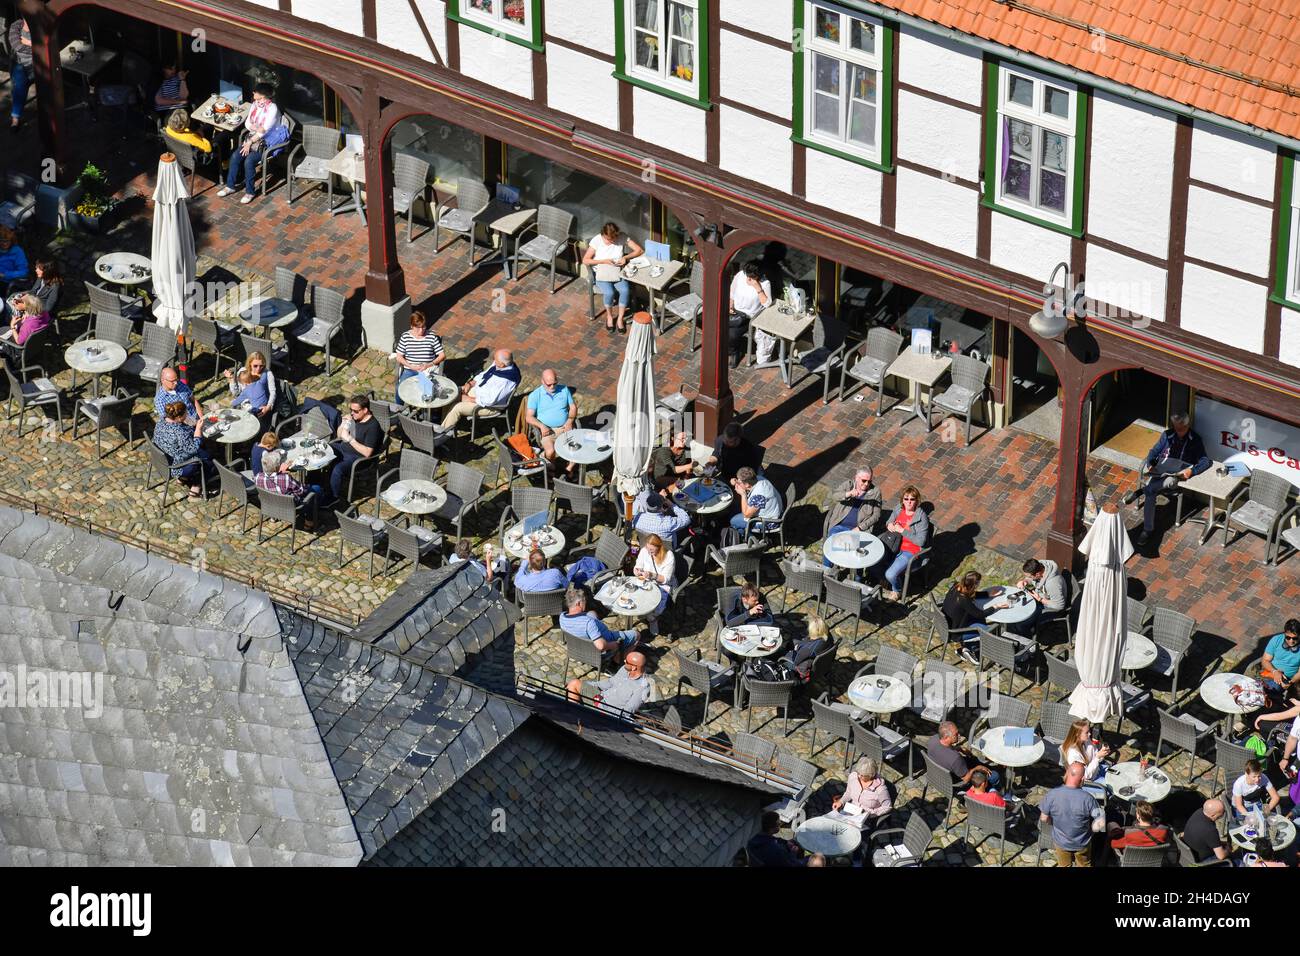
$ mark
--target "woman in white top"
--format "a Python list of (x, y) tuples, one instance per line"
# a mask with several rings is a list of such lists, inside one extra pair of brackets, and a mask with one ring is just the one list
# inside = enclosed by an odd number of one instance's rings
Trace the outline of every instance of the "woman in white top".
[(649, 534), (643, 543), (634, 566), (634, 574), (638, 579), (654, 581), (660, 587), (660, 600), (656, 610), (647, 618), (651, 635), (658, 635), (658, 618), (665, 610), (671, 590), (675, 583), (675, 555), (657, 534)]
[(629, 283), (620, 271), (630, 259), (642, 255), (644, 249), (629, 237), (624, 236), (615, 222), (605, 222), (600, 233), (590, 240), (583, 257), (583, 264), (592, 268), (595, 273), (595, 287), (601, 292), (605, 306), (606, 329), (610, 332), (615, 332), (614, 315), (612, 310), (616, 297), (618, 302), (617, 319), (617, 332), (626, 332), (624, 317), (630, 297)]
[(738, 365), (748, 321), (758, 315), (773, 302), (770, 281), (764, 278), (758, 260), (751, 260), (733, 279), (730, 290), (729, 340), (733, 368)]
[(1092, 781), (1103, 775), (1105, 770), (1101, 761), (1111, 753), (1111, 749), (1103, 744), (1099, 746), (1092, 738), (1092, 724), (1086, 719), (1079, 719), (1073, 722), (1061, 747), (1064, 767), (1076, 762), (1085, 765), (1084, 776), (1086, 780)]
[(240, 203), (247, 204), (255, 197), (256, 172), (265, 152), (264, 141), (267, 134), (280, 123), (280, 111), (271, 99), (275, 89), (268, 83), (258, 83), (254, 90), (253, 105), (244, 123), (245, 133), (243, 143), (230, 160), (226, 184), (218, 193), (219, 197), (227, 196), (235, 190), (242, 171), (245, 182), (245, 194)]

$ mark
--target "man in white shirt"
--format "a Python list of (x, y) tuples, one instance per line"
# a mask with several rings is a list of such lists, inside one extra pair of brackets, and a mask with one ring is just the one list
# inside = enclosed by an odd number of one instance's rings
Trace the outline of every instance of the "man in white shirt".
[(461, 388), (461, 400), (451, 407), (437, 431), (442, 432), (453, 430), (462, 418), (476, 414), (480, 408), (503, 409), (508, 405), (521, 380), (521, 373), (514, 363), (512, 353), (506, 349), (498, 349), (493, 364)]
[(763, 278), (759, 263), (755, 260), (746, 264), (733, 280), (730, 291), (729, 336), (732, 368), (738, 366), (748, 322), (773, 302), (770, 281)]

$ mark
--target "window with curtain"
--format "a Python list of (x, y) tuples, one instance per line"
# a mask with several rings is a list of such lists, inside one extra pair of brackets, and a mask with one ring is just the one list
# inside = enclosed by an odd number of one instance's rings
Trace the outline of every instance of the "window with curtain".
[(700, 48), (703, 26), (703, 17), (700, 0), (620, 0), (623, 5), (624, 36), (619, 37), (623, 45), (622, 70), (629, 78), (644, 81), (674, 91), (690, 99), (700, 98), (701, 78), (698, 74), (702, 58)]
[(882, 162), (882, 127), (886, 110), (888, 76), (885, 70), (885, 48), (890, 40), (880, 21), (853, 13), (836, 5), (820, 2), (805, 2), (804, 9), (802, 68), (804, 94), (802, 136), (814, 145), (822, 144), (877, 162)]
[(449, 0), (447, 8), (449, 17), (453, 20), (491, 33), (499, 37), (539, 50), (543, 49), (540, 25), (541, 11), (541, 0)]
[(997, 120), (995, 126), (997, 165), (995, 172), (997, 201), (1008, 207), (1022, 210), (1062, 225), (1072, 225), (1074, 218), (1073, 200), (1075, 176), (1082, 175), (1075, 158), (1078, 114), (1081, 97), (1073, 86), (1014, 67), (999, 68)]

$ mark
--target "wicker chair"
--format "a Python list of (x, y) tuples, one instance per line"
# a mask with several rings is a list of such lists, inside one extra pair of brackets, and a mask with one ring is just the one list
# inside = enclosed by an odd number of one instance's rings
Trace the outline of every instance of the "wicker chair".
[(486, 478), (482, 473), (468, 466), (455, 462), (446, 462), (445, 489), (447, 493), (447, 501), (433, 516), (455, 523), (457, 540), (462, 536), (463, 519), (466, 514), (472, 512), (477, 513), (477, 509), (482, 499), (482, 488)]
[(948, 620), (940, 605), (931, 594), (930, 620), (931, 624), (930, 631), (924, 653), (928, 656), (935, 641), (937, 638), (940, 649), (940, 661), (945, 660), (948, 645), (954, 641), (961, 643), (965, 635), (979, 634), (979, 629), (972, 627), (958, 629), (950, 627)]
[(328, 168), (330, 162), (339, 151), (340, 132), (336, 129), (317, 125), (302, 125), (302, 142), (293, 147), (287, 158), (287, 176), (288, 204), (295, 200), (294, 183), (300, 180), (326, 184), (328, 208), (333, 208), (333, 177)]
[(1191, 784), (1197, 749), (1202, 741), (1213, 734), (1213, 728), (1188, 715), (1175, 716), (1162, 708), (1157, 708), (1160, 722), (1160, 730), (1155, 755), (1158, 764), (1163, 745), (1167, 743), (1173, 747), (1189, 752), (1189, 761), (1187, 784)]
[[(523, 626), (525, 646), (529, 646), (531, 642), (529, 635), (529, 618), (545, 617), (553, 621), (566, 611), (564, 602), (565, 588), (541, 591), (519, 591), (518, 595)], [(548, 622), (548, 626), (542, 633), (550, 630), (552, 622)]]
[(596, 542), (576, 548), (570, 549), (570, 555), (575, 556), (590, 552), (594, 558), (605, 566), (606, 570), (596, 575), (587, 583), (594, 589), (610, 578), (619, 574), (630, 549), (627, 543), (618, 535), (608, 528), (604, 528)]
[[(1057, 753), (1055, 763), (1060, 764), (1063, 758), (1060, 749), (1075, 719), (1069, 711), (1068, 703), (1046, 700), (1042, 703), (1039, 720), (1039, 725), (1044, 741), (1055, 746)], [(1050, 759), (1045, 751), (1044, 759)]]
[(450, 436), (437, 430), (436, 423), (421, 421), (409, 415), (398, 415), (394, 417), (406, 442), (419, 451), (432, 456), (438, 448), (450, 440)]
[(994, 836), (998, 837), (999, 843), (998, 866), (1005, 866), (1006, 837), (1008, 826), (1009, 808), (1005, 806), (994, 806), (973, 800), (968, 792), (963, 800), (967, 815), (963, 840), (970, 849), (976, 849), (983, 841), (971, 844), (970, 833), (972, 827), (985, 834), (984, 839)]
[(1252, 473), (1248, 484), (1227, 500), (1224, 518), (1224, 534), (1223, 547), (1227, 547), (1230, 540), (1229, 536), (1233, 528), (1258, 534), (1265, 538), (1265, 563), (1270, 563), (1272, 543), (1280, 524), (1280, 520), (1294, 487), (1286, 478), (1256, 468)]
[(810, 742), (809, 753), (810, 760), (815, 754), (818, 731), (828, 734), (831, 739), (827, 746), (833, 745), (836, 740), (844, 740), (844, 767), (849, 764), (853, 722), (849, 713), (831, 706), (828, 695), (824, 694), (811, 702), (813, 717), (813, 730)]
[(928, 413), (936, 410), (965, 416), (966, 428), (965, 436), (966, 444), (970, 445), (973, 409), (983, 400), (991, 367), (987, 363), (967, 356), (958, 354), (951, 357), (950, 373), (951, 383), (949, 388), (932, 398), (927, 415), (927, 428), (933, 430), (933, 423)]
[(289, 525), (291, 529), (290, 554), (296, 553), (296, 535), (298, 520), (304, 513), (310, 513), (313, 523), (317, 516), (317, 499), (314, 492), (309, 492), (300, 503), (291, 495), (284, 495), (259, 487), (258, 492), (259, 503), (258, 541), (259, 545), (265, 540), (263, 536), (263, 526), (266, 519), (281, 521)]
[(732, 741), (731, 745), (734, 753), (752, 763), (756, 771), (770, 769), (776, 750), (776, 744), (770, 740), (754, 734), (738, 731), (731, 734)]
[(372, 581), (374, 577), (374, 560), (377, 549), (386, 544), (386, 530), (382, 522), (372, 519), (361, 517), (356, 506), (351, 506), (345, 511), (335, 511), (339, 529), (339, 550), (338, 567), (341, 569), (353, 559), (345, 559), (344, 544), (349, 544), (362, 548), (369, 554), (368, 576)]
[[(887, 376), (886, 371), (903, 349), (903, 337), (898, 333), (885, 328), (876, 327), (870, 330), (865, 340), (846, 352), (841, 362), (841, 372), (839, 388), (839, 395), (841, 402), (865, 385), (877, 390), (877, 418), (883, 413), (884, 386)], [(846, 391), (846, 377), (860, 383), (850, 391)]]
[(315, 285), (312, 292), (313, 314), (309, 324), (299, 325), (290, 330), (289, 340), (316, 351), (325, 351), (325, 370), (327, 375), (333, 375), (332, 355), (334, 339), (343, 329), (345, 298), (338, 292)]
[[(245, 463), (242, 459), (237, 459), (228, 466), (214, 460), (219, 480), (218, 512), (217, 517), (223, 518), (239, 510), (241, 514), (241, 534), (247, 531), (247, 515), (250, 502), (257, 502), (257, 490), (254, 480), (249, 479), (241, 472)], [(221, 510), (225, 496), (229, 496), (235, 501), (235, 507), (229, 511)]]
[(162, 368), (174, 362), (178, 347), (176, 333), (172, 330), (152, 322), (146, 322), (143, 326), (143, 332), (140, 352), (129, 355), (119, 370), (123, 374), (135, 376), (146, 381), (157, 382)]
[(591, 486), (570, 482), (557, 478), (553, 484), (556, 519), (558, 521), (561, 511), (585, 518), (584, 536), (590, 534), (597, 494), (597, 490)]
[(403, 449), (400, 456), (398, 468), (389, 470), (380, 475), (376, 483), (375, 506), (375, 517), (379, 517), (383, 489), (386, 483), (390, 484), (394, 481), (421, 480), (432, 482), (436, 475), (439, 463), (436, 458), (414, 449)]
[(114, 394), (94, 399), (81, 399), (76, 402), (72, 435), (73, 440), (78, 439), (80, 422), (84, 417), (94, 426), (97, 459), (102, 460), (104, 456), (102, 449), (102, 435), (105, 429), (125, 427), (127, 432), (127, 444), (134, 444), (134, 404), (137, 396), (119, 387)]
[(747, 578), (752, 574), (756, 585), (761, 586), (761, 555), (759, 550), (745, 546), (737, 546), (721, 549), (714, 545), (709, 545), (706, 553), (708, 558), (721, 569), (723, 580), (730, 581), (737, 577)]
[(990, 694), (989, 705), (973, 720), (967, 739), (975, 739), (978, 731), (982, 727), (990, 728), (1005, 727), (1029, 727), (1030, 703), (994, 691)]
[(757, 680), (747, 677), (741, 677), (741, 706), (747, 710), (746, 731), (751, 731), (753, 711), (756, 707), (783, 708), (783, 735), (789, 737), (789, 710), (798, 681), (792, 680), (770, 682)]
[(841, 581), (827, 576), (824, 580), (826, 596), (825, 600), (828, 616), (831, 608), (850, 616), (854, 621), (852, 642), (856, 647), (862, 617), (875, 606), (881, 589), (877, 585), (865, 592), (851, 582)]
[(958, 786), (951, 772), (945, 767), (941, 766), (934, 761), (926, 751), (921, 753), (926, 767), (922, 792), (920, 800), (924, 803), (929, 789), (933, 787), (942, 798), (947, 799), (947, 807), (944, 819), (944, 829), (950, 828), (952, 814), (957, 804)]
[(677, 296), (665, 302), (665, 313), (690, 324), (691, 333), (690, 340), (690, 350), (694, 351), (696, 347), (697, 329), (703, 310), (704, 271), (702, 262), (698, 258), (691, 266), (687, 294)]
[(411, 559), (413, 572), (426, 555), (439, 553), (445, 539), (441, 534), (419, 526), (402, 527), (390, 521), (386, 521), (384, 527), (388, 540), (384, 566), (385, 574), (389, 569), (390, 564), (395, 554), (400, 559)]
[(701, 659), (700, 651), (696, 648), (690, 657), (684, 655), (677, 651), (673, 652), (678, 661), (680, 673), (675, 696), (680, 700), (683, 683), (687, 684), (704, 697), (704, 701), (701, 724), (707, 725), (709, 721), (709, 708), (714, 692), (724, 690), (736, 677), (735, 669)]
[(212, 352), (214, 359), (213, 379), (220, 375), (222, 357), (229, 359), (233, 365), (238, 363), (238, 356), (235, 349), (239, 339), (234, 328), (221, 325), (214, 320), (197, 316), (190, 316), (187, 321), (187, 333), (186, 338), (189, 349), (189, 360), (193, 360), (194, 345), (202, 346)]
[(916, 671), (919, 661), (916, 657), (891, 645), (882, 642), (874, 662), (863, 667), (855, 674), (855, 678), (868, 675), (892, 676), (910, 684)]
[[(933, 832), (918, 813), (912, 813), (904, 828), (887, 828), (874, 831), (867, 839), (869, 858), (874, 868), (918, 867), (924, 864), (926, 854), (933, 840)], [(876, 848), (877, 843), (887, 843), (893, 847), (893, 851), (883, 846)], [(895, 843), (891, 838), (902, 833), (902, 840)]]
[[(781, 561), (779, 566), (784, 575), (782, 608), (784, 613), (789, 613), (806, 601), (810, 596), (815, 601), (814, 614), (820, 615), (823, 596), (823, 588), (824, 576), (821, 568), (803, 569), (797, 570), (787, 561)], [(790, 591), (805, 595), (803, 599), (792, 606), (787, 602)]]
[(490, 196), (483, 183), (475, 179), (461, 177), (457, 179), (456, 207), (442, 210), (441, 215), (435, 217), (434, 236), (435, 250), (441, 252), (440, 238), (443, 231), (452, 233), (453, 239), (460, 238), (467, 240), (469, 261), (473, 264), (475, 248), (475, 234), (478, 218), (490, 205)]
[(609, 653), (603, 653), (596, 647), (594, 642), (584, 637), (576, 636), (565, 632), (564, 637), (566, 648), (566, 660), (562, 683), (567, 684), (570, 662), (575, 663), (589, 670), (596, 670), (598, 678), (602, 674), (607, 663), (612, 663), (615, 654)]
[(914, 747), (910, 738), (886, 725), (880, 724), (872, 730), (854, 721), (851, 726), (854, 752), (862, 756), (875, 760), (882, 771), (888, 761), (900, 756), (905, 752), (908, 757), (908, 780), (914, 775)]
[[(123, 318), (133, 323), (142, 320), (144, 316), (143, 308), (139, 300), (113, 291), (104, 286), (85, 281), (84, 285), (89, 299), (89, 310), (97, 323), (100, 316), (106, 315), (118, 318)], [(97, 337), (105, 337), (97, 332)]]
[(428, 162), (406, 153), (395, 153), (393, 157), (393, 169), (394, 185), (392, 193), (394, 214), (398, 216), (405, 215), (407, 219), (408, 243), (413, 242), (413, 217), (416, 201), (422, 199), (428, 209), (430, 191)]
[(1177, 706), (1179, 673), (1181, 663), (1191, 649), (1197, 622), (1189, 616), (1165, 607), (1156, 607), (1153, 614), (1152, 639), (1157, 647), (1157, 657), (1150, 669), (1171, 679), (1171, 706)]
[(979, 636), (979, 669), (981, 673), (987, 668), (992, 668), (994, 672), (995, 687), (999, 688), (1002, 670), (1008, 671), (1008, 692), (1014, 692), (1014, 679), (1017, 667), (1032, 659), (1037, 653), (1038, 648), (1036, 643), (1032, 642), (1021, 644), (1008, 638), (999, 636), (987, 631), (982, 631)]
[(1131, 846), (1125, 848), (1120, 855), (1120, 867), (1164, 867), (1176, 848), (1170, 847), (1147, 847)]
[(1126, 613), (1128, 630), (1137, 633), (1146, 635), (1151, 614), (1147, 604), (1130, 597), (1126, 597)]
[[(556, 289), (556, 262), (565, 249), (571, 248), (574, 215), (551, 205), (541, 204), (538, 209), (536, 221), (521, 231), (516, 241), (514, 253), (513, 274), (516, 282), (523, 277), (518, 270), (521, 256), (534, 263), (547, 264), (550, 270), (550, 290), (553, 295)], [(530, 232), (535, 234), (530, 240), (522, 241)]]
[(1055, 685), (1065, 688), (1065, 693), (1055, 699), (1059, 700), (1069, 695), (1080, 682), (1078, 671), (1075, 665), (1054, 655), (1045, 653), (1043, 657), (1047, 666), (1047, 679), (1044, 689), (1044, 700), (1050, 699), (1051, 688)]
[[(1245, 762), (1255, 757), (1254, 753), (1243, 747), (1221, 738), (1215, 737), (1215, 769), (1211, 784), (1212, 790), (1230, 790), (1234, 783), (1245, 771)], [(1218, 784), (1220, 770), (1223, 778), (1222, 786)]]
[(913, 704), (906, 709), (923, 720), (936, 724), (946, 719), (951, 711), (965, 700), (968, 673), (957, 667), (939, 661), (927, 660), (924, 671), (914, 679)]
[[(182, 468), (192, 464), (203, 464), (197, 457), (171, 464), (164, 452), (152, 441), (151, 435), (150, 440), (145, 443), (148, 463), (144, 484), (145, 491), (156, 489), (161, 485), (162, 491), (160, 506), (160, 514), (165, 513), (172, 481), (170, 471), (172, 467)], [(201, 466), (198, 472), (203, 500), (207, 499), (206, 471)], [(152, 476), (156, 470), (160, 476), (159, 482), (152, 482)]]
[(515, 482), (520, 479), (526, 481), (536, 475), (542, 476), (544, 486), (549, 487), (549, 467), (546, 461), (542, 458), (538, 449), (534, 448), (535, 457), (528, 460), (521, 459), (501, 438), (499, 434), (494, 431), (492, 435), (498, 458), (497, 479), (504, 473), (511, 488), (515, 487)]

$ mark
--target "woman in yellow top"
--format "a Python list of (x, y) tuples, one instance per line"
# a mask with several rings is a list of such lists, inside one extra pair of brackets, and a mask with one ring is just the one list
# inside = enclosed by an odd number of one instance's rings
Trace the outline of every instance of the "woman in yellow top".
[(168, 137), (182, 143), (188, 144), (206, 154), (212, 152), (212, 143), (201, 134), (194, 131), (190, 128), (188, 111), (182, 108), (172, 112), (167, 121), (165, 132)]

